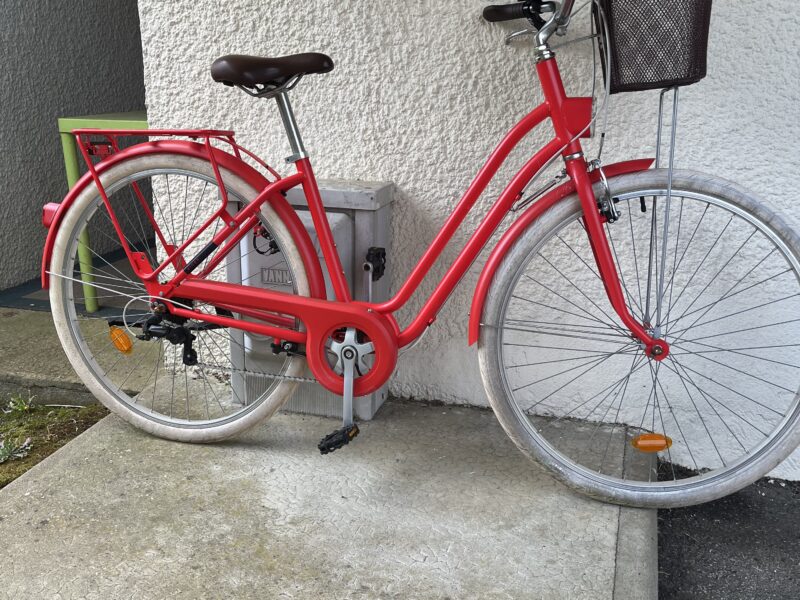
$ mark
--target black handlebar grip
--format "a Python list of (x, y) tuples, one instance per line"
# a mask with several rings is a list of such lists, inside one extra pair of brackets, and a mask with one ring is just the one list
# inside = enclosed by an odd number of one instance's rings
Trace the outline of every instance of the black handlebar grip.
[(490, 5), (485, 7), (482, 14), (484, 19), (489, 22), (499, 22), (518, 19), (529, 18), (525, 10), (526, 2), (520, 2), (515, 4), (495, 5)]

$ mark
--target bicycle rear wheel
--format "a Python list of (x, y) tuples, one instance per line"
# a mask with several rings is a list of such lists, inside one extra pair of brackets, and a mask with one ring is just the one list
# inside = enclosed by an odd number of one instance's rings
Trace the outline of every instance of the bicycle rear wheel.
[(640, 507), (673, 507), (709, 501), (737, 490), (777, 467), (800, 443), (800, 239), (776, 214), (734, 184), (702, 174), (675, 171), (667, 240), (662, 239), (666, 212), (667, 171), (656, 170), (614, 178), (609, 184), (622, 217), (605, 227), (630, 312), (654, 334), (670, 343), (670, 353), (661, 363), (647, 357), (610, 307), (584, 230), (578, 196), (567, 197), (547, 212), (519, 238), (495, 276), (483, 314), (479, 348), (481, 371), (491, 404), (504, 428), (519, 447), (567, 485), (601, 500)]
[[(150, 298), (128, 261), (96, 186), (88, 186), (68, 211), (57, 235), (51, 262), (50, 299), (55, 326), (67, 356), (81, 379), (104, 405), (134, 425), (161, 437), (190, 442), (212, 442), (235, 435), (273, 414), (293, 392), (304, 371), (305, 360), (298, 355), (272, 354), (272, 339), (195, 320), (183, 320), (167, 315), (161, 325), (174, 333), (169, 337), (142, 339), (144, 321), (153, 316)], [(177, 248), (220, 207), (220, 191), (211, 166), (206, 160), (178, 155), (160, 154), (129, 159), (102, 174), (103, 185), (130, 247), (144, 255), (153, 267), (169, 255), (168, 247)], [(267, 202), (261, 210), (261, 227), (245, 236), (240, 244), (206, 277), (308, 296), (309, 287), (304, 266), (287, 228)], [(258, 192), (229, 171), (222, 171), (232, 213), (255, 198)], [(222, 224), (218, 221), (192, 243), (185, 253), (188, 261), (204, 247)], [(175, 298), (177, 304), (206, 312), (241, 318), (227, 309)], [(96, 294), (101, 310), (91, 313), (86, 311), (85, 292)], [(189, 335), (194, 358), (186, 356), (184, 342)], [(160, 278), (166, 281), (176, 273), (171, 264)], [(194, 270), (200, 274), (213, 258), (213, 253)]]

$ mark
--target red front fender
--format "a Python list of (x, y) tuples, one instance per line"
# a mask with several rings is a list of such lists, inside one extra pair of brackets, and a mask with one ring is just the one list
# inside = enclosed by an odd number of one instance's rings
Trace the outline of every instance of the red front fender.
[[(524, 231), (547, 210), (564, 198), (575, 192), (575, 185), (570, 179), (538, 200), (522, 214), (503, 235), (498, 243), (492, 251), (484, 267), (477, 284), (471, 307), (468, 334), (468, 342), (471, 346), (478, 340), (481, 319), (486, 296), (496, 271), (509, 249)], [(654, 159), (640, 159), (611, 164), (603, 167), (604, 174), (609, 177), (646, 170), (652, 165)], [(592, 182), (599, 180), (599, 171), (595, 170), (590, 175)]]
[[(283, 196), (276, 195), (268, 200), (287, 227), (302, 256), (308, 277), (312, 298), (326, 298), (324, 279), (320, 263), (312, 242), (305, 228), (296, 213)], [(118, 163), (139, 156), (163, 153), (172, 153), (208, 160), (206, 145), (183, 140), (162, 140), (134, 145), (119, 152), (96, 165), (96, 170), (99, 175)], [(85, 187), (93, 184), (91, 173), (85, 173), (54, 211), (51, 204), (44, 209), (43, 222), (49, 228), (43, 252), (41, 278), (43, 288), (48, 288), (50, 261), (57, 232), (65, 214)], [(255, 169), (235, 156), (214, 147), (215, 157), (219, 165), (242, 179), (257, 191), (263, 189), (268, 183), (267, 179)]]

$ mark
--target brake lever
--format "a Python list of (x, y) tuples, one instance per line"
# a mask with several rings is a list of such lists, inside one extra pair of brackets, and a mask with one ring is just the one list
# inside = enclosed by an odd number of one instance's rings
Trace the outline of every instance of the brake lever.
[(535, 35), (539, 32), (534, 29), (527, 28), (522, 30), (517, 31), (510, 34), (505, 37), (505, 44), (509, 45), (515, 40), (526, 35)]
[(508, 45), (515, 40), (526, 35), (536, 35), (541, 28), (545, 26), (546, 22), (541, 16), (542, 12), (554, 13), (557, 7), (555, 2), (549, 1), (539, 1), (534, 14), (529, 15), (528, 19), (532, 27), (527, 28), (512, 33), (506, 36), (504, 44)]

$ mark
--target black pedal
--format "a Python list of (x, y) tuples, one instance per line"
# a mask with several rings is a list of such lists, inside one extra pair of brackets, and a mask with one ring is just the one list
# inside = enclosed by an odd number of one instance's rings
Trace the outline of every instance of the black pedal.
[(359, 428), (355, 423), (341, 428), (324, 437), (318, 444), (318, 448), (323, 455), (334, 451), (346, 445), (359, 434)]

